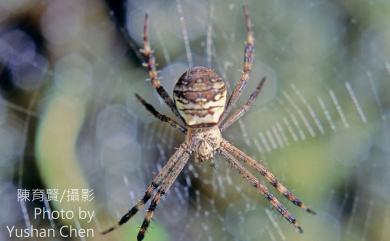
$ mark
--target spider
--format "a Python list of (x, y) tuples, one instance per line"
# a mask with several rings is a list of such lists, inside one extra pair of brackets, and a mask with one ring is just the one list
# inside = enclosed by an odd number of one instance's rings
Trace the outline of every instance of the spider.
[(138, 241), (143, 240), (155, 210), (161, 199), (165, 195), (185, 166), (193, 153), (195, 163), (200, 163), (212, 160), (215, 154), (221, 154), (234, 169), (261, 194), (269, 201), (271, 205), (302, 234), (303, 230), (294, 217), (258, 179), (249, 171), (245, 168), (242, 162), (252, 168), (261, 175), (280, 193), (294, 204), (310, 213), (315, 214), (313, 210), (305, 206), (302, 201), (293, 194), (264, 166), (222, 137), (221, 133), (246, 113), (257, 97), (266, 81), (265, 77), (260, 81), (255, 90), (250, 96), (246, 103), (230, 116), (228, 116), (247, 84), (252, 67), (254, 55), (254, 41), (252, 25), (249, 15), (248, 7), (243, 5), (247, 35), (244, 56), (243, 72), (231, 95), (227, 97), (227, 88), (224, 80), (211, 69), (199, 66), (188, 69), (179, 79), (174, 87), (173, 100), (161, 85), (157, 75), (155, 58), (148, 39), (148, 14), (145, 15), (143, 34), (143, 48), (141, 52), (145, 58), (147, 70), (153, 87), (175, 115), (181, 122), (176, 121), (160, 113), (136, 93), (137, 100), (153, 115), (161, 121), (169, 124), (186, 135), (185, 140), (177, 149), (160, 171), (153, 179), (142, 198), (120, 219), (116, 225), (101, 233), (107, 234), (128, 221), (152, 198), (150, 205), (146, 212), (144, 219), (137, 236)]

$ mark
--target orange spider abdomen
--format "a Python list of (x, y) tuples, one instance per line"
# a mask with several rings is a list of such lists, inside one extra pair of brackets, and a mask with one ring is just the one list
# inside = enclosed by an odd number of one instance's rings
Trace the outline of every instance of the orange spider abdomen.
[(221, 116), (225, 109), (226, 99), (226, 86), (224, 80), (220, 77), (211, 69), (198, 66), (199, 67), (194, 67), (186, 71), (179, 79), (174, 88), (174, 92), (173, 94), (176, 105), (180, 114), (188, 126), (199, 127), (209, 126), (217, 124)]

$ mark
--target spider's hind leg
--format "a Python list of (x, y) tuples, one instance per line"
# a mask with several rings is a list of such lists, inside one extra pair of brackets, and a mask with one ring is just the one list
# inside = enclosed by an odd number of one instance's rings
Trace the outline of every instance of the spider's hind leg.
[(179, 130), (183, 133), (186, 133), (187, 129), (185, 127), (174, 120), (160, 113), (150, 104), (143, 99), (140, 95), (136, 94), (135, 95), (137, 99), (150, 113), (161, 121), (169, 124), (173, 127)]
[(255, 90), (250, 96), (246, 103), (237, 110), (233, 115), (229, 116), (225, 122), (220, 126), (221, 131), (223, 131), (233, 124), (234, 123), (246, 113), (253, 104), (260, 92), (266, 80), (266, 79), (264, 76), (261, 81), (259, 83)]
[(147, 68), (149, 76), (150, 79), (153, 87), (164, 101), (170, 108), (175, 115), (182, 120), (183, 120), (179, 113), (177, 108), (173, 100), (161, 84), (158, 78), (158, 74), (156, 68), (156, 63), (153, 51), (150, 46), (148, 32), (149, 28), (148, 21), (148, 16), (146, 13), (144, 22), (143, 41), (143, 49), (140, 51), (144, 57), (146, 61), (145, 65)]
[(241, 95), (242, 92), (245, 88), (249, 79), (252, 68), (254, 56), (254, 43), (253, 28), (251, 20), (249, 14), (248, 6), (244, 4), (243, 11), (244, 9), (245, 22), (247, 33), (246, 43), (244, 51), (244, 58), (243, 71), (241, 77), (234, 88), (234, 89), (227, 102), (225, 111), (221, 118), (221, 122), (225, 119)]

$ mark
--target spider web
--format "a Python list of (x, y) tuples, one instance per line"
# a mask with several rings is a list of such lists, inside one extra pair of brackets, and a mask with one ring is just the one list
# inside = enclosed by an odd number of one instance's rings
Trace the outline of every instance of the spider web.
[[(162, 83), (171, 94), (176, 80), (188, 67), (199, 65), (211, 67), (224, 78), (232, 89), (241, 72), (245, 32), (241, 1), (129, 1), (120, 6), (90, 1), (52, 1), (38, 6), (26, 1), (1, 3), (0, 52), (1, 73), (0, 112), (0, 161), (1, 225), (0, 240), (10, 240), (5, 225), (57, 227), (62, 223), (56, 220), (37, 220), (33, 218), (33, 207), (40, 206), (56, 209), (70, 206), (60, 203), (15, 202), (18, 188), (46, 188), (71, 183), (76, 188), (87, 186), (94, 189), (95, 198), (91, 205), (97, 214), (92, 225), (98, 232), (113, 224), (141, 197), (149, 183), (183, 139), (179, 132), (157, 121), (134, 100), (133, 93), (141, 94), (162, 113), (173, 116), (151, 87), (135, 50), (140, 46), (144, 13), (149, 12), (151, 25), (151, 43), (156, 52)], [(386, 92), (390, 86), (390, 66), (388, 17), (386, 12), (390, 7), (386, 1), (331, 1), (304, 0), (300, 1), (248, 1), (256, 38), (256, 56), (252, 77), (238, 105), (243, 104), (262, 77), (267, 76), (266, 85), (252, 109), (223, 135), (227, 139), (264, 164), (300, 198), (319, 213), (316, 217), (307, 214), (277, 196), (298, 219), (306, 232), (300, 236), (269, 204), (217, 156), (214, 168), (207, 163), (198, 166), (190, 162), (159, 206), (145, 240), (388, 240), (389, 210), (390, 197), (387, 189), (389, 165), (389, 98)], [(116, 240), (133, 240), (144, 216), (141, 211), (132, 221), (105, 238)], [(60, 146), (70, 146), (75, 153), (60, 153), (54, 143)], [(87, 225), (76, 219), (69, 221), (78, 227)], [(52, 132), (62, 135), (44, 141)], [(64, 171), (56, 173), (58, 165)], [(91, 240), (103, 238), (97, 234)]]

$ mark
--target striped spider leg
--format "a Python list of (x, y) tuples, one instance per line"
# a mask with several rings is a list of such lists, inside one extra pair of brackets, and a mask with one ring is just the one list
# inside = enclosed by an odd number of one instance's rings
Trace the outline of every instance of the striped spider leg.
[(284, 185), (280, 183), (274, 175), (264, 166), (233, 145), (226, 140), (223, 140), (220, 147), (233, 156), (244, 161), (244, 163), (253, 168), (261, 175), (265, 177), (270, 184), (280, 193), (295, 205), (301, 208), (310, 213), (315, 214), (315, 212), (309, 208), (305, 206), (303, 202), (288, 190)]
[(234, 168), (238, 170), (239, 174), (247, 181), (251, 184), (262, 194), (269, 200), (271, 204), (284, 218), (295, 226), (300, 233), (304, 231), (298, 224), (294, 216), (271, 194), (265, 186), (259, 183), (258, 179), (241, 164), (237, 159), (242, 160), (245, 164), (254, 169), (261, 175), (265, 177), (270, 184), (280, 193), (295, 205), (299, 207), (312, 214), (317, 214), (313, 210), (307, 207), (303, 202), (287, 189), (284, 185), (280, 183), (274, 175), (265, 167), (261, 164), (233, 145), (226, 140), (222, 140), (220, 149), (219, 150), (222, 155), (227, 158), (228, 163)]
[(256, 99), (260, 92), (266, 80), (266, 79), (264, 76), (263, 78), (260, 82), (256, 88), (256, 89), (250, 96), (246, 103), (242, 106), (232, 115), (228, 117), (227, 118), (225, 122), (220, 124), (220, 128), (222, 132), (225, 130), (234, 123), (246, 113), (252, 105)]
[(149, 77), (151, 81), (153, 87), (175, 115), (177, 117), (181, 120), (183, 120), (174, 102), (163, 86), (162, 87), (158, 78), (158, 73), (156, 69), (156, 63), (153, 51), (150, 46), (149, 40), (148, 29), (149, 31), (148, 18), (148, 14), (145, 14), (144, 26), (143, 35), (143, 47), (140, 51), (143, 55), (147, 63), (143, 64), (147, 67)]
[(239, 80), (228, 99), (225, 110), (219, 122), (223, 122), (230, 112), (241, 95), (242, 92), (245, 88), (249, 79), (252, 68), (254, 57), (254, 45), (253, 26), (249, 15), (249, 11), (247, 5), (244, 5), (243, 7), (245, 19), (245, 23), (247, 32), (247, 36), (246, 43), (244, 51), (244, 58), (243, 71), (241, 76)]
[(170, 126), (171, 126), (177, 129), (183, 133), (186, 133), (187, 130), (188, 129), (176, 121), (167, 116), (160, 113), (150, 104), (143, 99), (140, 95), (136, 94), (135, 95), (137, 99), (146, 109), (148, 111), (154, 116), (161, 121), (170, 124)]
[[(243, 160), (246, 165), (255, 169), (260, 175), (264, 176), (271, 185), (280, 193), (295, 205), (300, 207), (312, 214), (316, 214), (313, 210), (305, 206), (302, 201), (289, 191), (284, 185), (280, 183), (274, 175), (261, 164), (233, 145), (226, 140), (221, 140), (219, 152), (224, 156), (232, 167), (238, 170), (239, 174), (269, 200), (272, 206), (286, 219), (295, 226), (300, 233), (304, 231), (298, 224), (294, 216), (271, 194), (265, 186), (261, 184), (255, 176), (243, 167), (241, 163), (237, 159)], [(250, 96), (246, 103), (230, 116), (226, 120), (224, 123), (220, 123), (220, 128), (221, 132), (225, 130), (229, 127), (245, 114), (253, 104), (260, 92), (266, 80), (265, 76), (260, 82), (254, 92)]]
[[(164, 190), (164, 194), (169, 188), (171, 185), (167, 186), (166, 181), (171, 179), (172, 173), (180, 173), (182, 168), (183, 168), (189, 157), (189, 153), (188, 148), (185, 144), (182, 144), (170, 158), (157, 175), (153, 179), (150, 185), (148, 186), (143, 198), (138, 201), (135, 206), (134, 206), (124, 215), (121, 218), (116, 225), (113, 226), (102, 232), (102, 234), (106, 234), (110, 232), (115, 230), (115, 229), (129, 221), (149, 200), (152, 196), (154, 192), (158, 187), (163, 186), (158, 190), (159, 196), (163, 195), (160, 190)], [(151, 210), (154, 210), (155, 206), (154, 204), (154, 208)]]
[(161, 197), (165, 195), (179, 175), (182, 171), (186, 164), (189, 159), (191, 151), (188, 147), (185, 147), (185, 151), (179, 159), (175, 167), (171, 170), (159, 189), (158, 189), (157, 193), (153, 198), (149, 207), (145, 215), (144, 220), (137, 236), (137, 240), (142, 240), (149, 226), (151, 220), (153, 216), (155, 210), (161, 199)]
[[(253, 168), (270, 182), (273, 187), (280, 193), (295, 205), (300, 207), (312, 214), (316, 214), (313, 210), (305, 206), (302, 201), (294, 195), (283, 185), (277, 180), (275, 176), (262, 165), (242, 151), (225, 140), (221, 140), (219, 152), (226, 157), (230, 165), (237, 170), (243, 177), (246, 180), (258, 189), (285, 218), (297, 228), (300, 233), (304, 230), (297, 224), (296, 220), (288, 211), (268, 190), (264, 185), (260, 184), (256, 178), (247, 170), (246, 170), (236, 158), (243, 160), (245, 164)], [(250, 96), (246, 103), (242, 106), (232, 115), (228, 116), (229, 113), (245, 88), (249, 79), (249, 74), (252, 68), (254, 53), (254, 40), (252, 26), (247, 6), (245, 4), (244, 10), (247, 32), (247, 38), (244, 55), (243, 74), (228, 99), (225, 110), (219, 122), (221, 133), (229, 127), (245, 114), (254, 103), (262, 88), (266, 80), (265, 77), (261, 80), (256, 89)]]
[(224, 148), (220, 148), (220, 153), (225, 157), (232, 168), (237, 169), (240, 175), (260, 192), (282, 216), (295, 226), (300, 233), (304, 232), (296, 221), (296, 219), (269, 191), (267, 187), (261, 184), (257, 178), (251, 173), (243, 167), (241, 163), (229, 152)]

